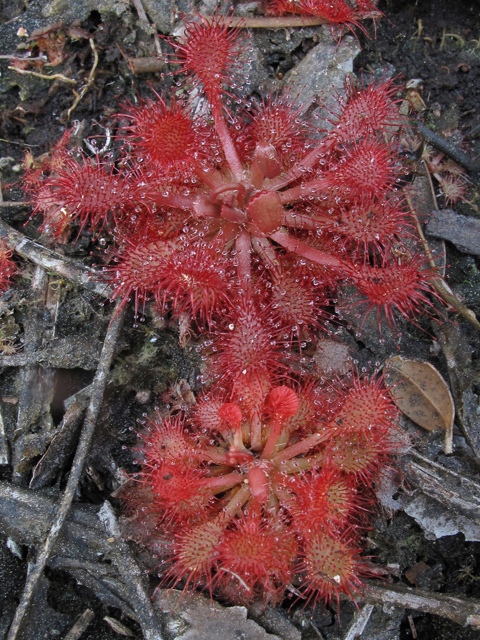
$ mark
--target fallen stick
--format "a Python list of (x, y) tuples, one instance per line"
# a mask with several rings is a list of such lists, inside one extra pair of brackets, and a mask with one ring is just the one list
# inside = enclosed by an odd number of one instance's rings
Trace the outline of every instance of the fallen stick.
[(43, 267), (46, 271), (54, 273), (68, 280), (100, 295), (107, 298), (111, 292), (108, 286), (103, 283), (99, 283), (94, 280), (99, 276), (94, 270), (87, 267), (41, 245), (28, 238), (8, 225), (4, 222), (0, 220), (0, 239), (4, 241), (8, 248), (13, 250), (20, 256), (30, 260), (37, 265)]
[(112, 553), (116, 561), (117, 568), (121, 576), (128, 585), (132, 587), (132, 594), (135, 600), (135, 611), (139, 620), (145, 640), (162, 640), (159, 622), (150, 597), (147, 593), (144, 583), (144, 576), (133, 557), (127, 544), (123, 539), (112, 508), (109, 502), (105, 501), (100, 510), (98, 516), (106, 531), (115, 540), (112, 544)]
[(6, 640), (16, 640), (23, 620), (31, 602), (37, 586), (64, 522), (76, 491), (91, 444), (106, 385), (108, 373), (113, 359), (117, 340), (124, 320), (125, 306), (118, 303), (112, 320), (108, 328), (97, 370), (92, 386), (92, 391), (89, 405), (65, 491), (57, 507), (53, 518), (53, 522), (44, 544), (31, 570), (28, 574), (24, 590)]
[(365, 579), (363, 593), (357, 598), (371, 604), (382, 604), (386, 603), (405, 608), (433, 614), (449, 619), (463, 626), (471, 626), (475, 628), (480, 628), (480, 601), (447, 595), (438, 593), (428, 592), (424, 590), (410, 588), (402, 584), (394, 584), (383, 585), (376, 581)]
[(95, 615), (90, 609), (86, 609), (82, 615), (78, 619), (70, 630), (64, 638), (64, 640), (78, 640), (89, 625), (94, 621)]

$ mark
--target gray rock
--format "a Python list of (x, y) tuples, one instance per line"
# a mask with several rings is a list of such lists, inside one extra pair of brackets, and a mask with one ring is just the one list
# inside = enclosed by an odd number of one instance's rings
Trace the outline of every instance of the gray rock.
[(480, 541), (480, 526), (478, 522), (457, 514), (452, 509), (448, 509), (439, 502), (419, 492), (404, 509), (405, 513), (413, 517), (418, 524), (422, 527), (428, 540), (432, 540), (448, 536), (453, 536), (460, 532), (464, 533), (466, 541)]
[(302, 636), (301, 632), (288, 620), (286, 612), (282, 609), (275, 609), (270, 606), (264, 606), (261, 601), (257, 601), (248, 608), (249, 617), (253, 619), (268, 631), (279, 636), (284, 640), (301, 640)]
[(445, 209), (433, 212), (426, 226), (426, 235), (435, 237), (450, 241), (462, 252), (480, 256), (480, 220), (456, 214), (453, 210)]
[(359, 43), (351, 36), (344, 36), (340, 42), (335, 41), (330, 31), (330, 27), (325, 25), (318, 32), (319, 42), (289, 74), (286, 82), (289, 92), (293, 97), (298, 95), (297, 104), (308, 104), (316, 95), (325, 98), (330, 96), (333, 88), (342, 91), (344, 80), (346, 75), (353, 72), (353, 60), (360, 51)]
[(55, 19), (59, 17), (68, 24), (76, 20), (82, 21), (87, 18), (92, 11), (98, 11), (104, 17), (113, 14), (119, 17), (128, 12), (129, 8), (127, 3), (117, 0), (50, 0), (43, 8), (42, 13), (43, 17)]
[(175, 1), (169, 0), (142, 0), (142, 2), (148, 17), (155, 25), (160, 32), (164, 34), (171, 34), (178, 24), (182, 14), (191, 11), (191, 5), (186, 1), (179, 0)]
[(165, 612), (173, 612), (166, 624), (166, 630), (171, 640), (234, 640), (238, 639), (253, 640), (280, 640), (279, 636), (269, 634), (255, 622), (247, 619), (247, 608), (240, 606), (224, 607), (199, 594), (186, 595), (179, 591), (165, 589), (156, 591), (154, 598), (154, 608), (159, 608)]

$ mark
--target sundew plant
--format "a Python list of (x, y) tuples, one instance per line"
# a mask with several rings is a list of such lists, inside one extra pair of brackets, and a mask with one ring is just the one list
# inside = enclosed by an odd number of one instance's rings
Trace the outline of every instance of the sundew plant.
[(433, 310), (430, 272), (412, 240), (414, 233), (398, 184), (404, 173), (398, 154), (398, 133), (404, 124), (398, 113), (398, 86), (385, 79), (367, 86), (349, 78), (324, 121), (310, 121), (306, 106), (277, 93), (246, 101), (234, 98), (241, 60), (248, 56), (248, 43), (241, 30), (231, 27), (229, 18), (197, 16), (177, 39), (168, 40), (181, 84), (195, 99), (182, 99), (173, 91), (121, 106), (116, 117), (122, 148), (120, 161), (113, 163), (68, 152), (68, 134), (53, 150), (48, 165), (27, 174), (37, 213), (43, 215), (43, 229), (57, 240), (70, 226), (110, 235), (115, 246), (98, 278), (111, 283), (114, 299), (134, 300), (136, 316), (151, 298), (160, 311), (180, 321), (183, 341), (196, 332), (209, 375), (192, 410), (165, 417), (150, 416), (142, 430), (139, 456), (143, 468), (124, 498), (137, 540), (163, 554), (159, 570), (164, 585), (206, 589), (238, 604), (261, 598), (265, 603), (280, 603), (289, 584), (306, 600), (328, 602), (361, 589), (361, 576), (372, 574), (372, 563), (361, 554), (374, 503), (372, 487), (395, 449), (396, 411), (380, 376), (361, 377), (355, 372), (326, 386), (293, 368), (312, 336), (326, 328), (340, 286), (354, 291), (344, 306), (375, 314), (395, 332), (398, 315), (412, 320)]

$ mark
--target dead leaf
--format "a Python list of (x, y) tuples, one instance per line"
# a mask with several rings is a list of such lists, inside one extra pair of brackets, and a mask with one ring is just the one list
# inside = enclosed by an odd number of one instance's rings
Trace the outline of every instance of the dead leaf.
[(405, 571), (405, 576), (411, 584), (416, 584), (417, 577), (422, 573), (428, 570), (428, 565), (423, 561), (415, 564), (415, 565), (408, 567)]
[(60, 29), (64, 26), (64, 22), (60, 22), (58, 23), (52, 24), (33, 30), (31, 35), (29, 38), (30, 41), (43, 36), (48, 35)]
[(386, 380), (395, 403), (403, 413), (420, 426), (428, 430), (440, 430), (451, 431), (453, 424), (455, 413), (453, 398), (445, 381), (438, 371), (429, 363), (396, 356), (386, 362), (385, 371)]
[(90, 37), (90, 34), (85, 30), (79, 27), (69, 27), (67, 30), (67, 35), (74, 40), (87, 39)]

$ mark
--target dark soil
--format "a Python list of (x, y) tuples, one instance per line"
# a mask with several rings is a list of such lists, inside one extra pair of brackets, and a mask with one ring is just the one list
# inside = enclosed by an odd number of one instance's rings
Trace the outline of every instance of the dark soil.
[(473, 129), (479, 122), (478, 106), (480, 97), (480, 79), (478, 34), (480, 27), (480, 13), (478, 4), (470, 0), (461, 0), (452, 3), (430, 0), (413, 2), (399, 1), (382, 3), (380, 7), (388, 19), (382, 20), (377, 30), (377, 38), (369, 40), (362, 39), (363, 52), (356, 59), (356, 70), (381, 67), (391, 64), (404, 79), (420, 78), (424, 83), (424, 98), (430, 107), (436, 102), (442, 110), (457, 108), (461, 122), (461, 127), (469, 126)]
[[(372, 37), (358, 34), (363, 50), (355, 61), (356, 74), (392, 73), (402, 80), (422, 79), (421, 94), (428, 110), (424, 117), (436, 131), (453, 131), (473, 158), (480, 154), (480, 6), (477, 0), (394, 0), (378, 5), (386, 17), (367, 27)], [(101, 504), (117, 486), (111, 469), (135, 470), (131, 447), (136, 446), (135, 424), (178, 380), (185, 379), (196, 392), (199, 362), (194, 348), (180, 349), (176, 327), (163, 327), (157, 315), (148, 308), (146, 322), (134, 328), (133, 311), (127, 318), (117, 360), (86, 473), (80, 488), (79, 501)], [(117, 112), (122, 101), (151, 96), (150, 86), (161, 90), (165, 80), (159, 73), (133, 77), (125, 57), (155, 53), (151, 36), (138, 28), (138, 19), (132, 6), (126, 4), (126, 16), (105, 18), (95, 9), (77, 25), (94, 38), (100, 58), (93, 90), (87, 93), (71, 117), (82, 124), (81, 137), (102, 136), (109, 116)], [(29, 147), (36, 157), (48, 151), (66, 129), (65, 116), (74, 99), (69, 85), (32, 80), (11, 82), (7, 60), (0, 60), (0, 159), (11, 158), (1, 166), (5, 200), (23, 199), (18, 182), (25, 150)], [(383, 563), (398, 563), (400, 573), (422, 561), (428, 566), (421, 588), (480, 599), (480, 542), (465, 542), (463, 533), (430, 542), (413, 519), (401, 512), (391, 519), (381, 512), (374, 526), (372, 554)], [(61, 637), (87, 607), (96, 613), (96, 622), (81, 636), (87, 640), (112, 640), (119, 637), (103, 619), (106, 614), (121, 620), (122, 612), (101, 605), (90, 590), (79, 586), (65, 573), (48, 571), (44, 599), (38, 604), (52, 609), (46, 628), (39, 629), (35, 639)], [(90, 339), (101, 339), (105, 333), (109, 311), (98, 297), (65, 285), (57, 328), (61, 335), (83, 334)], [(418, 638), (425, 640), (474, 640), (480, 633), (430, 615), (406, 610), (399, 627), (374, 637), (408, 639), (413, 637), (407, 615), (412, 615)], [(2, 539), (0, 562), (0, 639), (4, 634), (23, 587), (27, 556), (24, 548), (22, 561), (7, 551)], [(452, 246), (447, 246), (448, 282), (479, 316), (480, 306), (479, 258), (462, 254)], [(265, 55), (268, 72), (278, 77), (290, 70), (316, 42), (312, 34), (287, 38), (281, 31), (271, 36), (270, 49)], [(35, 2), (28, 6), (21, 0), (3, 0), (0, 4), (0, 21), (5, 37), (0, 43), (0, 54), (11, 54), (18, 40), (14, 36), (20, 25), (31, 30), (50, 21), (39, 18)], [(62, 401), (90, 382), (93, 373), (82, 370), (63, 371), (52, 409), (56, 424), (62, 419)], [(87, 76), (94, 60), (87, 38), (69, 39), (66, 47), (69, 74)], [(329, 614), (315, 613), (316, 623), (326, 638), (343, 638), (353, 611), (345, 606), (343, 628)], [(86, 233), (66, 250), (89, 264), (98, 260), (98, 248)], [(16, 303), (15, 322), (21, 327), (25, 314), (31, 268), (23, 264), (25, 275), (14, 294)], [(36, 238), (37, 220), (23, 226), (29, 214), (6, 209), (1, 212), (4, 220), (26, 234)], [(472, 369), (478, 368), (480, 345), (477, 333), (468, 324), (460, 323), (470, 345)], [(15, 371), (7, 370), (1, 383), (1, 397), (16, 395)], [(15, 406), (2, 403), (3, 418), (10, 433), (15, 422)], [(293, 610), (289, 614), (296, 624), (308, 619), (311, 613)], [(476, 207), (460, 203), (458, 211), (478, 218)], [(26, 20), (9, 29), (9, 21), (23, 14)], [(305, 624), (303, 639), (319, 637)], [(144, 405), (138, 399), (143, 392), (155, 399)], [(437, 357), (435, 366), (446, 371), (445, 361)], [(0, 467), (2, 479), (9, 479), (8, 467)], [(124, 622), (141, 637), (141, 633), (128, 618)], [(53, 489), (54, 494), (65, 485), (62, 477)], [(442, 442), (431, 445), (439, 458)], [(428, 352), (429, 339), (420, 338)], [(469, 197), (475, 199), (475, 184)]]

